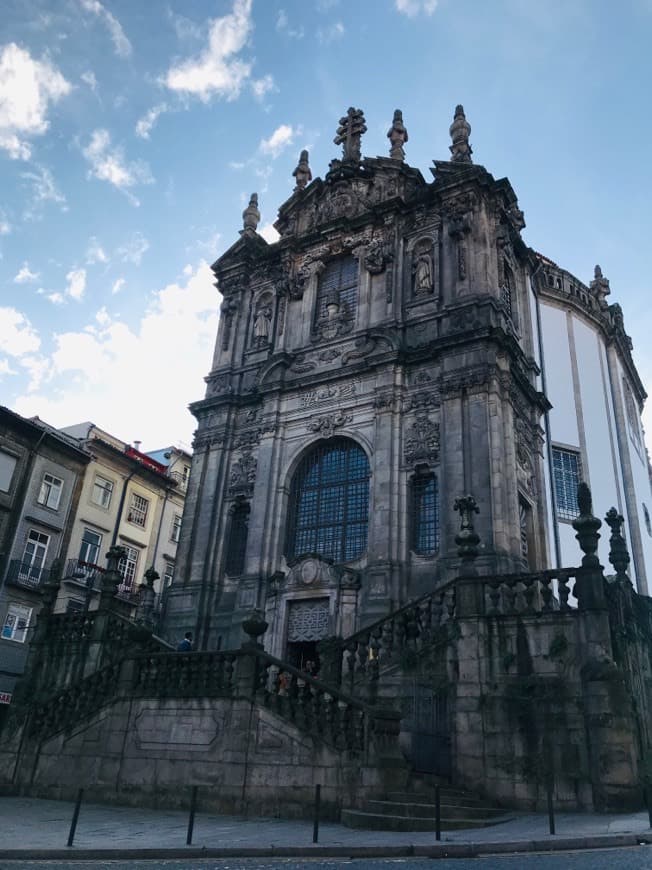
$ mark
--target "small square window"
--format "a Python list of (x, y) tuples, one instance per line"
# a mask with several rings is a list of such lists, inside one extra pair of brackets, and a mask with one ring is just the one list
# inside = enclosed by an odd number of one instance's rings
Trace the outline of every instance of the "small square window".
[(12, 640), (19, 643), (24, 643), (32, 614), (32, 608), (14, 604), (9, 604), (7, 613), (1, 635), (5, 639)]
[(131, 498), (129, 511), (126, 519), (133, 524), (144, 528), (146, 524), (149, 504), (149, 501), (136, 493), (132, 493)]
[(45, 473), (42, 481), (37, 500), (39, 504), (43, 505), (53, 510), (57, 510), (59, 506), (63, 484), (62, 480), (50, 474)]
[(9, 493), (14, 472), (17, 462), (17, 458), (3, 451), (0, 451), (0, 491)]
[(555, 494), (558, 519), (573, 520), (579, 515), (579, 509), (577, 501), (577, 492), (581, 477), (581, 461), (579, 452), (553, 447), (553, 470)]
[(182, 519), (182, 515), (178, 514), (175, 514), (172, 526), (170, 537), (171, 542), (178, 543), (180, 536), (181, 527)]
[(105, 478), (100, 475), (96, 475), (91, 496), (91, 501), (95, 504), (103, 508), (107, 509), (110, 505), (113, 489), (113, 482)]

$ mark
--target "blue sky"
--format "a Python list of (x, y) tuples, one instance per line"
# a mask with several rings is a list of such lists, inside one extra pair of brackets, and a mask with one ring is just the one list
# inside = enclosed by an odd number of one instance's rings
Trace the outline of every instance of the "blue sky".
[(387, 134), (394, 108), (401, 108), (409, 136), (405, 159), (429, 178), (431, 161), (448, 157), (448, 130), (456, 103), (465, 105), (475, 158), (497, 177), (509, 176), (526, 216), (525, 241), (587, 282), (598, 262), (611, 282), (611, 302), (621, 302), (643, 382), (652, 386), (650, 219), (651, 189), (649, 89), (652, 81), (652, 0), (351, 0), (0, 0), (0, 403), (60, 426), (89, 419), (125, 440), (142, 439), (144, 450), (190, 439), (195, 423), (185, 406), (203, 395), (216, 330), (220, 299), (206, 267), (238, 238), (242, 210), (253, 190), (259, 193), (262, 233), (271, 240), (277, 209), (290, 194), (299, 150), (309, 148), (313, 176), (322, 175), (339, 150), (332, 142), (339, 118), (351, 104), (364, 110), (368, 128), (362, 151), (369, 156), (388, 154)]

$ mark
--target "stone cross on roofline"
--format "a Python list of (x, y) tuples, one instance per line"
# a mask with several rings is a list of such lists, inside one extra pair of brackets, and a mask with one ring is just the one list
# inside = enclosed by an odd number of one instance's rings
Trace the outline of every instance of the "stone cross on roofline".
[(340, 119), (340, 125), (333, 143), (343, 146), (343, 162), (356, 164), (360, 163), (361, 157), (361, 137), (367, 130), (363, 110), (350, 107), (345, 116)]

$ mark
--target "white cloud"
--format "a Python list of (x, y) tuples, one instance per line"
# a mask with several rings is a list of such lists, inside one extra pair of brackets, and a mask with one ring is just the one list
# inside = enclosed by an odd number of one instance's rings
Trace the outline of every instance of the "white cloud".
[(109, 259), (106, 253), (98, 241), (96, 237), (92, 236), (89, 241), (86, 253), (86, 263), (90, 265), (98, 263), (106, 264)]
[(0, 210), (0, 236), (4, 235), (8, 235), (11, 231), (11, 226), (6, 216), (2, 210)]
[(333, 24), (326, 28), (320, 28), (317, 32), (317, 37), (320, 43), (327, 44), (339, 39), (344, 35), (345, 31), (344, 24), (340, 21), (333, 22)]
[(404, 14), (410, 18), (415, 17), (421, 13), (432, 16), (438, 4), (438, 0), (395, 0), (395, 6), (398, 12)]
[(58, 305), (64, 304), (66, 300), (64, 295), (60, 292), (53, 292), (51, 293), (45, 293), (45, 298), (53, 304)]
[(28, 160), (31, 155), (31, 147), (26, 138), (44, 134), (48, 127), (47, 113), (51, 103), (55, 103), (62, 97), (70, 92), (72, 86), (48, 60), (36, 61), (29, 52), (14, 43), (9, 43), (3, 47), (0, 53), (0, 149), (6, 150), (11, 158)]
[(163, 82), (169, 89), (178, 93), (195, 96), (207, 103), (213, 96), (222, 97), (232, 101), (239, 96), (243, 86), (251, 74), (251, 63), (242, 60), (239, 54), (245, 46), (252, 29), (251, 10), (253, 0), (234, 0), (232, 12), (220, 18), (212, 19), (209, 24), (209, 45), (198, 55), (170, 67)]
[(0, 377), (7, 375), (11, 375), (16, 374), (16, 371), (12, 369), (8, 359), (0, 359)]
[(80, 79), (91, 88), (92, 91), (95, 92), (97, 88), (97, 80), (95, 74), (91, 71), (85, 71), (80, 75)]
[(119, 247), (116, 252), (117, 256), (124, 262), (130, 262), (136, 265), (140, 265), (143, 256), (150, 247), (148, 240), (139, 232), (135, 232), (130, 241)]
[(291, 38), (300, 39), (304, 37), (305, 33), (303, 26), (296, 28), (291, 26), (289, 20), (288, 16), (284, 9), (280, 9), (277, 15), (276, 26), (277, 31), (286, 35)]
[(11, 307), (0, 307), (0, 323), (2, 323), (2, 349), (5, 354), (18, 358), (38, 350), (40, 346), (40, 338), (28, 319), (21, 312)]
[(18, 284), (35, 282), (39, 277), (39, 273), (32, 272), (27, 261), (25, 261), (14, 278), (13, 281)]
[(128, 57), (132, 51), (132, 46), (123, 29), (120, 23), (111, 12), (110, 12), (97, 0), (80, 0), (80, 4), (84, 10), (95, 15), (103, 21), (108, 30), (115, 49), (116, 54), (121, 57)]
[(120, 277), (114, 282), (111, 289), (111, 293), (114, 295), (120, 292), (126, 283), (124, 278)]
[(271, 222), (263, 225), (261, 229), (257, 231), (268, 243), (272, 244), (279, 240), (280, 235)]
[[(139, 324), (127, 324), (101, 311), (92, 319), (91, 329), (54, 335), (54, 351), (48, 358), (43, 382), (38, 392), (26, 393), (15, 402), (17, 412), (29, 416), (37, 413), (58, 427), (85, 419), (92, 419), (126, 441), (141, 437), (149, 450), (180, 439), (188, 441), (195, 424), (186, 407), (188, 402), (202, 397), (204, 390), (203, 378), (210, 368), (212, 351), (217, 330), (220, 298), (213, 285), (214, 277), (207, 263), (202, 263), (185, 280), (184, 285), (172, 284), (157, 292)], [(129, 415), (116, 415), (115, 410), (129, 406)], [(174, 352), (179, 347), (185, 348), (182, 354)], [(147, 389), (139, 389), (138, 384), (147, 384)], [(34, 362), (35, 376), (39, 373)]]
[(138, 121), (135, 128), (135, 131), (138, 136), (145, 139), (149, 139), (149, 134), (156, 123), (160, 115), (169, 110), (167, 104), (163, 103), (149, 109)]
[(58, 188), (51, 172), (45, 167), (34, 163), (34, 171), (22, 172), (20, 177), (28, 182), (31, 188), (30, 194), (24, 214), (26, 220), (35, 220), (41, 217), (45, 202), (52, 202), (59, 205), (62, 211), (68, 211), (66, 198)]
[(130, 192), (130, 188), (142, 183), (149, 183), (153, 181), (148, 165), (142, 161), (127, 161), (121, 148), (117, 146), (112, 147), (110, 133), (104, 129), (97, 129), (92, 132), (90, 143), (81, 151), (91, 166), (89, 176), (107, 181), (127, 195), (134, 205), (139, 205), (139, 201)]
[(267, 93), (277, 90), (273, 78), (269, 73), (260, 79), (251, 80), (251, 88), (254, 95), (258, 100), (262, 100)]
[(260, 151), (265, 154), (269, 154), (274, 158), (278, 157), (282, 151), (292, 143), (295, 132), (291, 125), (283, 124), (276, 128), (269, 138), (261, 140), (259, 147)]
[(65, 290), (65, 294), (76, 301), (80, 301), (83, 297), (86, 287), (86, 270), (82, 269), (71, 270), (65, 277), (68, 283)]

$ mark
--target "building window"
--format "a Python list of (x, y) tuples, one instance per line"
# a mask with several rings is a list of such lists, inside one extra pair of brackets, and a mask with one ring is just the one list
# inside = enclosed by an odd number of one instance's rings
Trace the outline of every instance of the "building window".
[(37, 500), (39, 504), (43, 505), (53, 510), (57, 510), (59, 506), (63, 484), (62, 480), (50, 474), (45, 473), (42, 481)]
[(32, 529), (29, 531), (18, 575), (19, 579), (27, 580), (36, 583), (40, 582), (49, 545), (50, 536)]
[(513, 301), (514, 279), (513, 273), (511, 268), (507, 262), (503, 260), (503, 284), (501, 290), (501, 299), (507, 310), (510, 317), (513, 315)]
[(136, 493), (132, 493), (127, 520), (135, 525), (145, 528), (149, 504), (149, 501)]
[(20, 643), (24, 643), (31, 618), (33, 609), (29, 607), (13, 604), (10, 603), (2, 631), (2, 638)]
[(3, 451), (0, 451), (0, 491), (5, 492), (9, 492), (14, 472), (17, 462), (17, 458)]
[(107, 509), (110, 505), (113, 489), (113, 482), (99, 475), (96, 475), (93, 486), (91, 497), (93, 503), (103, 508)]
[(364, 450), (354, 442), (345, 438), (334, 438), (317, 445), (301, 462), (293, 479), (290, 498), (290, 520), (288, 544), (288, 555), (294, 558), (310, 552), (344, 562), (358, 558), (365, 552), (367, 544), (369, 498), (369, 464)]
[(646, 530), (649, 536), (652, 537), (652, 526), (648, 509), (644, 502), (642, 504), (645, 526), (646, 526)]
[(225, 571), (231, 575), (238, 575), (244, 572), (250, 509), (249, 503), (243, 502), (236, 505), (231, 514), (230, 528), (227, 549)]
[(577, 502), (577, 492), (581, 477), (581, 464), (579, 452), (553, 447), (553, 468), (554, 484), (558, 519), (573, 520), (580, 514)]
[(623, 379), (623, 389), (624, 393), (626, 410), (630, 432), (633, 440), (638, 448), (641, 444), (641, 436), (638, 411), (633, 394), (629, 385), (625, 379)]
[(132, 592), (137, 569), (139, 553), (137, 549), (123, 545), (126, 554), (119, 560), (118, 568), (123, 580), (119, 591)]
[(439, 550), (439, 511), (437, 478), (433, 473), (425, 472), (418, 472), (412, 480), (412, 548), (415, 553), (421, 555), (433, 555)]
[(83, 612), (85, 608), (85, 603), (81, 600), (73, 598), (67, 600), (66, 605), (66, 613), (74, 613)]
[(166, 562), (164, 570), (163, 581), (163, 590), (170, 586), (173, 580), (174, 574), (174, 563)]
[(180, 536), (181, 527), (182, 519), (182, 515), (176, 513), (174, 516), (171, 532), (170, 539), (172, 543), (178, 543)]
[(358, 285), (358, 264), (353, 255), (329, 261), (320, 278), (315, 315), (315, 323), (332, 318), (333, 307), (338, 306), (334, 312), (342, 319), (349, 320), (354, 320), (357, 307)]
[(85, 527), (82, 537), (79, 556), (79, 561), (96, 567), (99, 563), (102, 539), (102, 535), (91, 530)]

